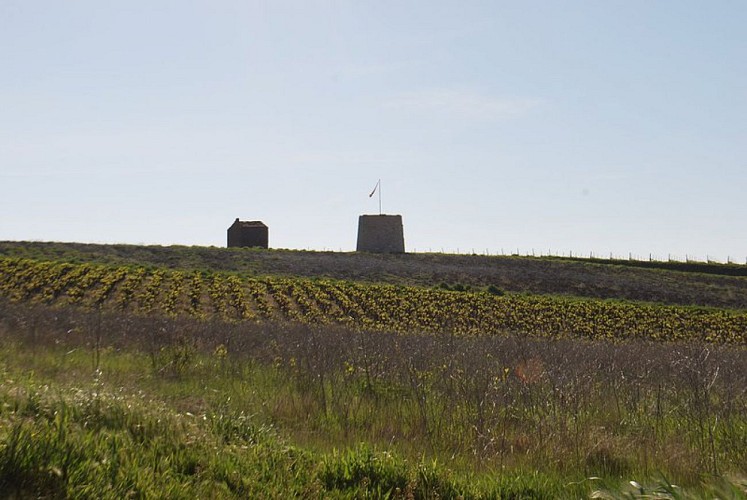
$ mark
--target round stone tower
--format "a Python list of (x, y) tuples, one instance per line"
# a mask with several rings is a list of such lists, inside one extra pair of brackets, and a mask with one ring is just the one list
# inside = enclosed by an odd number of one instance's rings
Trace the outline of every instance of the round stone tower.
[(359, 220), (357, 246), (356, 250), (360, 251), (376, 253), (405, 253), (402, 218), (402, 215), (381, 215), (360, 215)]

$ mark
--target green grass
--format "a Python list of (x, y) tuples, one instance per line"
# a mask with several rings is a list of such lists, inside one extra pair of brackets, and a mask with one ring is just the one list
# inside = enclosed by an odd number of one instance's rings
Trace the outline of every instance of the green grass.
[[(618, 368), (593, 376), (572, 343), (502, 343), (490, 347), (498, 339), (455, 339), (444, 350), (426, 338), (379, 335), (370, 338), (369, 374), (363, 359), (349, 356), (363, 347), (349, 332), (240, 328), (235, 325), (153, 322), (151, 328), (185, 334), (150, 347), (143, 337), (131, 337), (124, 346), (112, 330), (97, 348), (83, 325), (72, 333), (47, 329), (41, 310), (33, 310), (40, 333), (32, 345), (24, 332), (5, 329), (0, 363), (0, 490), (19, 496), (90, 498), (155, 497), (300, 497), (495, 498), (580, 498), (593, 494), (623, 495), (628, 481), (635, 479), (652, 491), (660, 486), (662, 474), (682, 486), (680, 499), (728, 487), (739, 492), (739, 480), (723, 480), (731, 474), (744, 475), (747, 435), (742, 383), (738, 379), (712, 378), (715, 369), (725, 377), (739, 374), (742, 350), (709, 350), (709, 359), (696, 357), (705, 351), (686, 349), (667, 360), (663, 350), (586, 345), (587, 356), (599, 361), (618, 359)], [(703, 402), (685, 379), (693, 368), (702, 370), (709, 392), (710, 414), (689, 411)], [(683, 368), (682, 373), (644, 375), (657, 364)], [(715, 426), (716, 455), (710, 453), (708, 427)], [(512, 350), (518, 348), (536, 364), (521, 362)], [(132, 321), (119, 327), (135, 332), (139, 326)], [(483, 387), (481, 383), (502, 376), (495, 386)], [(719, 478), (714, 480), (711, 466), (715, 457)], [(338, 349), (347, 335), (350, 351)], [(666, 389), (657, 396), (655, 380)], [(653, 413), (658, 397), (663, 412)], [(624, 377), (609, 379), (617, 369)]]
[(236, 417), (231, 418), (233, 426), (230, 430), (220, 428), (214, 421), (223, 416), (177, 414), (157, 401), (144, 400), (136, 394), (112, 393), (103, 385), (61, 387), (57, 385), (37, 385), (28, 382), (12, 386), (13, 394), (3, 393), (2, 445), (0, 449), (0, 489), (18, 496), (43, 496), (81, 498), (157, 498), (281, 496), (286, 493), (307, 494), (315, 485), (303, 474), (312, 470), (309, 454), (283, 444), (268, 430)]
[[(64, 354), (51, 349), (33, 354), (13, 348), (0, 365), (0, 489), (4, 496), (58, 498), (286, 498), (295, 496), (309, 498), (542, 498), (585, 495), (589, 488), (565, 484), (560, 476), (514, 472), (507, 474), (458, 474), (434, 460), (407, 460), (394, 452), (363, 444), (326, 452), (293, 446), (272, 426), (243, 411), (237, 411), (229, 399), (237, 393), (228, 388), (237, 381), (222, 378), (142, 381), (126, 386), (116, 386), (142, 371), (144, 361), (130, 355), (107, 354), (104, 371), (85, 375), (89, 360), (79, 352)], [(65, 356), (65, 371), (44, 368), (59, 362)], [(188, 400), (187, 393), (207, 397), (201, 404)], [(189, 391), (179, 394), (171, 389), (181, 383)], [(42, 369), (27, 376), (20, 367)], [(142, 384), (154, 393), (135, 389)], [(194, 392), (201, 383), (210, 384)]]

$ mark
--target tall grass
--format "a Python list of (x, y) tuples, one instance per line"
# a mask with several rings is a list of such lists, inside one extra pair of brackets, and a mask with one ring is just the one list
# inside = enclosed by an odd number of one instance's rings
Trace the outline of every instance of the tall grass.
[[(0, 334), (10, 346), (4, 350), (6, 366), (15, 371), (32, 370), (39, 379), (77, 385), (81, 380), (102, 383), (128, 394), (143, 392), (180, 414), (204, 415), (211, 437), (223, 446), (260, 446), (265, 436), (280, 431), (287, 440), (314, 453), (328, 454), (325, 467), (313, 473), (317, 487), (346, 490), (364, 474), (370, 482), (378, 467), (394, 467), (408, 482), (391, 475), (386, 482), (368, 483), (371, 492), (406, 492), (421, 465), (435, 461), (461, 473), (527, 478), (527, 472), (539, 470), (552, 478), (567, 477), (571, 483), (594, 475), (614, 481), (649, 478), (662, 474), (689, 488), (711, 478), (747, 473), (747, 352), (742, 348), (700, 344), (622, 343), (540, 340), (508, 334), (496, 337), (405, 335), (294, 325), (236, 323), (136, 316), (106, 312), (0, 303)], [(140, 414), (125, 413), (91, 386), (85, 407), (85, 431), (102, 427), (111, 433), (113, 420), (129, 430), (128, 418), (144, 437), (137, 443), (156, 442), (148, 436), (169, 436), (170, 443), (188, 439), (190, 419), (160, 419), (170, 427), (161, 429)], [(358, 444), (369, 443), (367, 450), (387, 450), (409, 465), (399, 470), (383, 454), (372, 464)], [(33, 408), (27, 415), (53, 415), (39, 411), (36, 396), (19, 406)], [(6, 432), (11, 442), (24, 442), (23, 424), (17, 434)], [(442, 492), (452, 491), (441, 469), (437, 468)], [(77, 409), (62, 412), (78, 423)], [(549, 491), (565, 484), (556, 480), (544, 489)], [(63, 449), (74, 454), (76, 448), (65, 441)], [(163, 456), (171, 451), (149, 451)], [(35, 429), (42, 436), (51, 430)]]
[(73, 386), (68, 383), (52, 384), (32, 380), (4, 365), (1, 370), (4, 382), (0, 389), (0, 497), (9, 498), (328, 498), (554, 498), (566, 494), (585, 494), (585, 488), (566, 485), (556, 477), (538, 474), (492, 478), (488, 476), (458, 476), (434, 461), (408, 461), (393, 453), (365, 445), (328, 453), (312, 452), (289, 444), (270, 426), (259, 424), (255, 418), (222, 405), (206, 406), (201, 413), (179, 412), (160, 401), (119, 389), (115, 391), (98, 380)]

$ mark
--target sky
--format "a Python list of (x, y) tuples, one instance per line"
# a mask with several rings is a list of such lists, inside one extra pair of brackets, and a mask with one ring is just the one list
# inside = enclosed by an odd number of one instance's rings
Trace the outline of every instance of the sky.
[(378, 213), (378, 197), (368, 195), (381, 178), (382, 212), (402, 215), (407, 251), (546, 254), (747, 260), (747, 2), (718, 0), (532, 1), (372, 1), (130, 0), (121, 3), (95, 0), (0, 0), (0, 240), (25, 240), (226, 246), (226, 231), (235, 218), (264, 221), (269, 227), (271, 248), (354, 251), (359, 214)]

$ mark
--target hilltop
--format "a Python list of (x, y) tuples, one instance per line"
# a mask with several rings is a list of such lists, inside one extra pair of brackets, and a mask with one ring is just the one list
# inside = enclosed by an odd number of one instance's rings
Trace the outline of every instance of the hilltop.
[(492, 286), (508, 292), (627, 300), (740, 309), (747, 309), (747, 266), (730, 264), (683, 263), (589, 260), (537, 257), (429, 254), (422, 253), (394, 255), (347, 252), (325, 252), (288, 250), (232, 249), (212, 247), (113, 245), (45, 242), (0, 242), (0, 255), (69, 262), (91, 262), (107, 264), (162, 267), (173, 269), (234, 272), (252, 276), (294, 276), (431, 287), (442, 285), (481, 288)]

